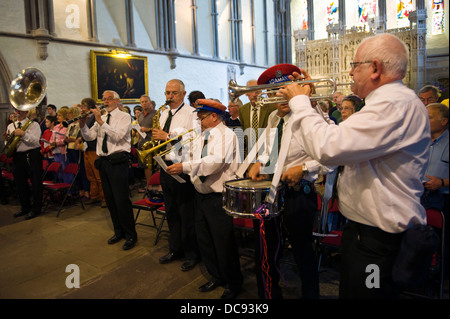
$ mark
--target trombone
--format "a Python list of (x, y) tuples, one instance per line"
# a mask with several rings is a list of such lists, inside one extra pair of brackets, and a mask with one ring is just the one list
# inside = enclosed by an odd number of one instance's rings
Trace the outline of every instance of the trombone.
[[(138, 156), (142, 163), (146, 163), (148, 156), (151, 156), (153, 152), (155, 152), (162, 148), (168, 144), (176, 141), (180, 143), (180, 146), (184, 146), (184, 145), (189, 143), (196, 139), (198, 134), (197, 133), (195, 129), (191, 129), (177, 136), (146, 150), (137, 150), (137, 152)], [(176, 143), (171, 147), (158, 153), (158, 156), (162, 157), (166, 155), (172, 151), (178, 143)], [(192, 137), (191, 137), (185, 141), (181, 142), (180, 139), (186, 134), (191, 132), (193, 132), (196, 134)]]
[[(296, 83), (300, 85), (318, 83), (313, 87), (316, 89), (316, 94), (309, 98), (314, 101), (321, 100), (325, 98), (331, 98), (335, 92), (338, 84), (331, 78), (321, 78), (323, 79), (301, 80), (303, 81), (298, 80), (276, 83), (251, 86), (239, 86), (234, 80), (230, 80), (228, 87), (229, 96), (230, 100), (234, 100), (243, 94), (255, 91), (261, 91), (258, 97), (258, 102), (262, 104), (287, 103), (287, 102), (283, 97), (275, 96), (276, 91), (283, 87), (293, 83)], [(318, 88), (320, 92), (323, 89), (327, 89), (326, 94), (321, 94), (317, 93)]]

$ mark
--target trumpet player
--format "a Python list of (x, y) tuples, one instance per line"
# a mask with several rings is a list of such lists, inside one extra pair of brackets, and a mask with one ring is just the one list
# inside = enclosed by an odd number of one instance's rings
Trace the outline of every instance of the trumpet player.
[[(160, 179), (163, 192), (168, 224), (170, 232), (169, 243), (169, 252), (160, 258), (159, 263), (166, 264), (183, 257), (187, 258), (181, 267), (181, 271), (187, 271), (193, 269), (195, 265), (199, 262), (200, 258), (194, 225), (194, 198), (195, 190), (190, 180), (189, 175), (183, 173), (179, 176), (184, 179), (186, 183), (180, 183), (162, 169)], [(165, 141), (186, 131), (193, 128), (196, 117), (193, 108), (183, 102), (186, 94), (184, 83), (178, 79), (173, 79), (167, 82), (165, 89), (165, 97), (169, 108), (163, 111), (160, 117), (160, 129), (156, 128), (152, 130), (153, 136), (156, 140)], [(187, 158), (180, 159), (172, 152), (164, 157), (167, 166), (173, 165), (174, 161), (178, 162), (188, 160)], [(182, 150), (185, 155), (189, 155), (188, 147), (190, 146), (186, 143)], [(186, 135), (182, 139), (188, 138)]]
[[(287, 237), (292, 248), (292, 252), (300, 274), (303, 299), (319, 299), (319, 277), (317, 269), (315, 254), (313, 250), (313, 238), (312, 234), (314, 217), (317, 210), (317, 196), (313, 182), (321, 175), (333, 171), (312, 159), (303, 149), (303, 142), (300, 136), (294, 132), (298, 131), (298, 126), (292, 126), (293, 133), (291, 140), (282, 140), (290, 123), (295, 120), (287, 102), (276, 104), (276, 110), (269, 115), (266, 133), (270, 134), (270, 129), (278, 130), (276, 136), (277, 140), (269, 141), (267, 150), (249, 170), (249, 177), (256, 181), (266, 177), (259, 172), (272, 175), (273, 171), (267, 168), (274, 167), (282, 147), (288, 148), (281, 178), (288, 186), (284, 194), (285, 209), (280, 219), (272, 219), (265, 222), (265, 231), (268, 252), (269, 270), (269, 275), (272, 279), (271, 298), (282, 298), (282, 291), (278, 284), (280, 277), (278, 270), (281, 250), (277, 256), (276, 252), (281, 241), (278, 234), (285, 230), (284, 237)], [(289, 64), (280, 64), (267, 69), (258, 79), (258, 85), (284, 82), (289, 81), (288, 75), (300, 71), (296, 66)], [(255, 248), (255, 261), (258, 270), (257, 274), (258, 293), (260, 298), (268, 297), (264, 285), (264, 280), (260, 265), (262, 256), (258, 243)], [(316, 106), (316, 111), (326, 117), (329, 124), (335, 125), (324, 112), (319, 111), (320, 106)], [(254, 221), (254, 233), (259, 236), (259, 220)]]
[[(354, 94), (365, 100), (365, 107), (337, 126), (330, 127), (319, 117), (311, 111), (309, 86), (289, 85), (279, 90), (278, 94), (288, 101), (291, 109), (300, 123), (300, 134), (304, 137), (305, 151), (323, 164), (343, 166), (337, 182), (338, 203), (340, 211), (348, 220), (343, 230), (341, 247), (342, 253), (339, 298), (363, 298), (368, 299), (399, 298), (400, 289), (393, 275), (394, 264), (401, 248), (403, 234), (414, 225), (426, 223), (426, 212), (420, 201), (420, 196), (423, 192), (423, 179), (429, 154), (430, 140), (430, 127), (427, 111), (416, 94), (402, 83), (407, 71), (409, 51), (404, 42), (393, 34), (383, 33), (364, 39), (357, 48), (349, 73), (354, 82), (351, 88)], [(367, 285), (367, 265), (376, 265), (380, 275), (378, 290)], [(291, 79), (310, 78), (305, 69), (292, 74)], [(417, 270), (404, 267), (401, 277)], [(417, 244), (410, 244), (412, 256)]]
[[(21, 139), (16, 144), (12, 162), (12, 169), (18, 196), (21, 206), (21, 210), (13, 215), (16, 217), (25, 216), (25, 219), (31, 219), (37, 216), (41, 213), (42, 206), (43, 188), (41, 179), (43, 171), (42, 168), (42, 155), (40, 151), (40, 141), (41, 131), (39, 123), (27, 119), (28, 111), (16, 110), (17, 116), (17, 120), (7, 126), (7, 134), (12, 138), (16, 138)], [(9, 146), (15, 146), (13, 141)], [(31, 189), (28, 181), (29, 179), (31, 183)]]

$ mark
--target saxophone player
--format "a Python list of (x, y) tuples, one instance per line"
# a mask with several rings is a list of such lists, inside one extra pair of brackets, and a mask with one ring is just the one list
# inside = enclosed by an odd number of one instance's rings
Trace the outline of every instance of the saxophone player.
[[(21, 211), (14, 214), (14, 217), (20, 217), (25, 215), (25, 219), (31, 219), (41, 214), (43, 192), (43, 188), (41, 179), (43, 171), (42, 166), (42, 155), (40, 151), (40, 142), (41, 130), (38, 122), (29, 120), (27, 117), (28, 111), (16, 110), (17, 116), (17, 120), (7, 126), (7, 133), (12, 137), (19, 137), (19, 142), (14, 146), (14, 142), (9, 145), (15, 148), (12, 163), (12, 169), (17, 192), (21, 207)], [(31, 183), (31, 190), (28, 181), (29, 179)]]
[[(139, 138), (137, 146), (138, 150), (142, 150), (143, 145), (148, 141), (150, 141), (152, 137), (153, 119), (156, 113), (154, 109), (149, 96), (147, 95), (141, 95), (140, 100), (142, 111), (137, 118), (138, 123), (140, 126), (140, 131), (146, 134), (146, 137), (144, 138), (139, 134)], [(147, 163), (143, 163), (139, 158), (138, 160), (138, 167), (144, 169), (146, 179), (147, 183), (152, 174), (152, 170), (151, 166), (147, 165)]]

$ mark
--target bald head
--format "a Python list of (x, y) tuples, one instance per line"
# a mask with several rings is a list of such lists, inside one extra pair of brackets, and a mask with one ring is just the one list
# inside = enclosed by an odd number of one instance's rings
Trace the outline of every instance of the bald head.
[(409, 56), (409, 52), (408, 48), (402, 40), (391, 34), (385, 33), (364, 39), (358, 49), (360, 52), (360, 61), (371, 61), (376, 59), (388, 65), (384, 70), (385, 76), (398, 80), (403, 79), (406, 74)]

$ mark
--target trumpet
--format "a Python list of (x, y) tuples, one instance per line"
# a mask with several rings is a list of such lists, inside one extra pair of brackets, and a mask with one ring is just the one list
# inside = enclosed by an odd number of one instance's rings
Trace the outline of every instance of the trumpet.
[[(309, 98), (314, 101), (321, 100), (325, 98), (332, 98), (332, 97), (336, 90), (337, 84), (332, 78), (324, 78), (323, 79), (301, 80), (303, 81), (298, 80), (276, 83), (251, 86), (239, 86), (234, 80), (230, 80), (228, 87), (229, 96), (230, 100), (234, 100), (243, 94), (255, 91), (262, 91), (258, 96), (258, 102), (262, 104), (287, 103), (287, 102), (283, 97), (275, 96), (275, 94), (280, 88), (288, 85), (294, 83), (301, 85), (319, 83), (314, 86), (316, 93)], [(324, 89), (328, 90), (324, 93), (320, 93)]]
[[(193, 140), (197, 138), (197, 132), (193, 129), (191, 129), (175, 137), (157, 145), (151, 148), (150, 148), (143, 150), (137, 150), (137, 152), (138, 156), (142, 163), (146, 162), (148, 157), (153, 155), (152, 154), (165, 146), (170, 143), (177, 141), (181, 138), (186, 134), (191, 132), (195, 132), (196, 134), (192, 137), (181, 143), (181, 147), (182, 146), (193, 141)], [(166, 155), (172, 151), (175, 147), (176, 144), (170, 148), (165, 150), (158, 153), (158, 156), (162, 157)]]

